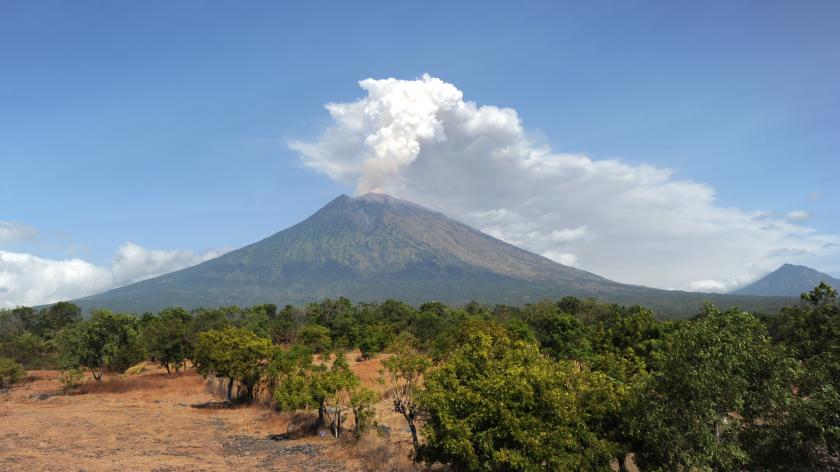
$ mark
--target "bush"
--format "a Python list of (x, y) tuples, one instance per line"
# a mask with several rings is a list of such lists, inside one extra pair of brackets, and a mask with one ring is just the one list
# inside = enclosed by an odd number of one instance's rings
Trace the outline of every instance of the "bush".
[(66, 394), (70, 391), (80, 387), (85, 383), (83, 370), (77, 368), (63, 371), (62, 372), (59, 378), (62, 392)]
[(24, 377), (27, 374), (22, 365), (8, 358), (0, 358), (0, 388), (9, 386), (15, 383)]
[(194, 361), (197, 372), (204, 376), (211, 374), (227, 379), (227, 401), (231, 403), (233, 384), (237, 381), (246, 388), (246, 400), (250, 402), (253, 398), (254, 390), (262, 377), (264, 368), (271, 353), (271, 342), (267, 339), (259, 337), (249, 330), (242, 328), (227, 328), (220, 330), (214, 330), (199, 334), (194, 355)]
[(298, 342), (302, 345), (316, 353), (322, 353), (328, 351), (332, 345), (329, 329), (324, 326), (314, 324), (310, 324), (302, 327), (298, 334)]

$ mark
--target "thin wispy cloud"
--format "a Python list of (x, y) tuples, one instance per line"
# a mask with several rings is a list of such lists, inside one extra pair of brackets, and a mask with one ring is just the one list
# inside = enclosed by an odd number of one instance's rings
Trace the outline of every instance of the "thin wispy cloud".
[(38, 231), (32, 227), (21, 223), (9, 221), (0, 221), (0, 245), (10, 244), (25, 241), (30, 241), (36, 239), (38, 236)]
[(840, 240), (836, 234), (821, 234), (801, 224), (809, 216), (804, 212), (793, 212), (780, 218), (771, 211), (747, 211), (718, 204), (713, 187), (678, 176), (673, 170), (649, 165), (634, 165), (618, 160), (596, 160), (585, 155), (561, 153), (531, 139), (516, 110), (466, 101), (462, 92), (453, 85), (427, 75), (417, 80), (367, 79), (358, 83), (368, 95), (354, 102), (326, 104), (334, 123), (314, 141), (293, 141), (289, 146), (299, 153), (304, 164), (340, 182), (354, 186), (357, 193), (376, 191), (406, 198), (444, 212), (497, 237), (568, 265), (575, 265), (619, 281), (659, 287), (723, 292), (748, 282), (796, 256), (789, 248), (811, 255), (828, 254)]

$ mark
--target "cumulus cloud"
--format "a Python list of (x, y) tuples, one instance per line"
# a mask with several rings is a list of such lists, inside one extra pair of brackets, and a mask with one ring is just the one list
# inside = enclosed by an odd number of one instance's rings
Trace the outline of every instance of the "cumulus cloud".
[(187, 250), (163, 250), (147, 249), (133, 243), (129, 242), (120, 247), (113, 259), (112, 270), (113, 281), (115, 286), (125, 285), (195, 265), (222, 255), (225, 250), (212, 250), (197, 254)]
[(9, 221), (0, 221), (0, 244), (9, 244), (21, 241), (34, 240), (38, 234), (35, 228), (20, 223)]
[(368, 95), (351, 103), (330, 103), (325, 107), (335, 122), (313, 142), (296, 141), (289, 144), (307, 165), (337, 181), (354, 186), (357, 193), (377, 191), (412, 200), (448, 214), (497, 237), (563, 263), (572, 264), (619, 281), (659, 287), (723, 291), (763, 275), (792, 255), (779, 251), (794, 247), (817, 257), (829, 253), (831, 245), (840, 242), (839, 236), (822, 234), (791, 219), (775, 217), (773, 212), (749, 211), (718, 205), (712, 186), (677, 177), (673, 170), (647, 165), (631, 165), (616, 159), (597, 160), (584, 155), (555, 152), (530, 137), (515, 110), (471, 102), (453, 85), (427, 75), (417, 80), (367, 79), (358, 83)]
[(172, 251), (147, 249), (129, 242), (120, 247), (113, 259), (112, 268), (105, 268), (77, 258), (61, 260), (47, 259), (24, 253), (0, 251), (0, 308), (10, 308), (20, 305), (31, 306), (71, 299), (102, 292), (106, 290), (191, 266), (221, 255), (225, 251), (213, 250), (201, 253), (179, 250)]
[(112, 280), (108, 270), (80, 259), (55, 260), (45, 259), (28, 254), (4, 251), (0, 251), (0, 308), (8, 308), (20, 305), (35, 305), (72, 298), (105, 290), (111, 286)]

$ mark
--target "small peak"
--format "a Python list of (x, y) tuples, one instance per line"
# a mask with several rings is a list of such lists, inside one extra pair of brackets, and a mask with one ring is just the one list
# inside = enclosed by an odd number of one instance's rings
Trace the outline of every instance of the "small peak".
[(383, 202), (395, 202), (400, 200), (383, 193), (369, 192), (362, 195), (355, 197), (356, 200), (368, 201)]
[(791, 270), (795, 269), (800, 270), (804, 269), (813, 270), (815, 270), (811, 268), (803, 265), (798, 265), (789, 263), (785, 263), (778, 269), (776, 270)]

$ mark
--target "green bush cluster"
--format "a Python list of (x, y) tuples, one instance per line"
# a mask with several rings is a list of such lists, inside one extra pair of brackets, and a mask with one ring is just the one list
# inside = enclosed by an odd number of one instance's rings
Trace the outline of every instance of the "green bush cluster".
[[(623, 471), (630, 456), (643, 470), (778, 471), (834, 470), (840, 463), (840, 309), (836, 290), (823, 284), (803, 296), (800, 304), (768, 317), (706, 305), (695, 317), (680, 321), (659, 321), (650, 310), (570, 297), (518, 307), (471, 304), (453, 308), (434, 301), (415, 307), (396, 301), (354, 304), (343, 298), (313, 303), (303, 307), (266, 305), (188, 310), (172, 308), (139, 316), (99, 310), (83, 321), (76, 307), (65, 303), (37, 312), (23, 307), (0, 312), (0, 373), (4, 385), (21, 378), (22, 367), (55, 366), (67, 369), (63, 377), (68, 390), (77, 387), (82, 367), (100, 381), (105, 372), (119, 372), (142, 360), (154, 361), (175, 374), (192, 362), (199, 373), (224, 379), (228, 401), (253, 401), (260, 391), (280, 411), (310, 410), (318, 413), (320, 424), (339, 436), (349, 415), (353, 415), (357, 432), (373, 424), (373, 403), (387, 398), (413, 435), (414, 459), (430, 464), (443, 463), (455, 470), (610, 470), (616, 462)], [(384, 352), (382, 373), (383, 396), (363, 387), (345, 359), (345, 351), (356, 348), (365, 359)]]

